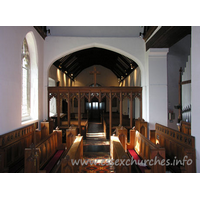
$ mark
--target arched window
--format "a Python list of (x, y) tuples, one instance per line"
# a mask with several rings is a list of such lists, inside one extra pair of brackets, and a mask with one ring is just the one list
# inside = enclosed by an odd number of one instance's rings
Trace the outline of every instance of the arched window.
[(22, 80), (21, 85), (22, 83), (21, 110), (21, 120), (22, 124), (31, 123), (34, 121), (38, 120), (38, 113), (39, 109), (38, 104), (38, 54), (36, 41), (33, 32), (28, 32), (25, 37), (23, 41), (22, 47), (21, 58), (21, 66)]
[(28, 45), (25, 37), (23, 42), (22, 49), (22, 121), (24, 121), (30, 119), (30, 59)]

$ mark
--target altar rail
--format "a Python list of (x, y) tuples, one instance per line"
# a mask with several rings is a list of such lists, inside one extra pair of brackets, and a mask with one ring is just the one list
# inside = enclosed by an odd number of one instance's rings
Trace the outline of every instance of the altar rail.
[(192, 160), (192, 164), (187, 164), (187, 162), (186, 161), (185, 165), (180, 167), (181, 172), (187, 172), (191, 173), (192, 172), (196, 172), (196, 162), (195, 143), (195, 137), (180, 132), (164, 126), (160, 124), (156, 123), (155, 127), (155, 131), (151, 131), (150, 133), (151, 135), (150, 136), (152, 141), (154, 140), (155, 143), (159, 143), (160, 147), (165, 147), (166, 151), (166, 156), (170, 159), (172, 160), (176, 157), (177, 160), (183, 161), (184, 157), (186, 158), (187, 156), (187, 160), (191, 159)]
[[(34, 123), (25, 127), (17, 129), (17, 130), (9, 132), (0, 136), (0, 172), (9, 172), (10, 168), (17, 163), (20, 164), (18, 163), (22, 160), (23, 162), (24, 154), (24, 148), (29, 147), (33, 141), (33, 135), (34, 131), (38, 126), (38, 122), (37, 122), (35, 123)], [(17, 164), (15, 167), (17, 171)], [(23, 167), (23, 163), (22, 161), (22, 165)]]

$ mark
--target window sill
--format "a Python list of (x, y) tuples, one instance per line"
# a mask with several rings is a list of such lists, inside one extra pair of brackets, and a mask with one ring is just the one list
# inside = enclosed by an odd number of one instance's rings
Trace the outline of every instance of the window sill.
[(22, 121), (21, 124), (22, 125), (29, 125), (38, 121), (37, 119), (29, 119), (31, 120)]

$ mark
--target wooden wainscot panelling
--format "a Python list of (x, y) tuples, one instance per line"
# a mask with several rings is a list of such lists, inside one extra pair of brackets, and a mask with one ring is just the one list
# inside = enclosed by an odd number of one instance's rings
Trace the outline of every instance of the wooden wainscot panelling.
[[(112, 160), (113, 158), (113, 161), (116, 173), (131, 173), (131, 161), (129, 157), (125, 151), (124, 148), (121, 143), (118, 137), (119, 136), (111, 136), (110, 149), (110, 155)], [(121, 160), (124, 160), (123, 164), (121, 164)], [(120, 162), (117, 162), (118, 161)]]
[[(81, 162), (83, 159), (83, 136), (78, 135), (74, 141), (66, 156), (61, 160), (61, 173), (77, 173), (81, 172), (82, 168)], [(79, 164), (75, 164), (71, 163), (74, 161), (79, 161)]]
[(27, 126), (8, 133), (4, 134), (0, 136), (0, 172), (16, 172), (21, 169), (23, 168), (24, 148), (29, 147), (33, 141), (33, 136), (35, 129), (39, 126), (37, 122)]
[[(42, 172), (46, 172), (46, 170), (44, 170), (44, 166), (46, 166), (57, 151), (62, 150), (64, 151), (66, 146), (63, 144), (62, 143), (62, 131), (60, 130), (54, 130), (53, 133), (48, 136), (44, 139), (39, 142), (36, 146), (32, 146), (31, 148), (26, 148), (25, 151), (24, 167), (24, 171), (27, 173)], [(34, 160), (34, 166), (32, 166), (32, 164)]]
[[(196, 160), (195, 143), (195, 139), (194, 137), (169, 128), (159, 124), (155, 124), (155, 132), (156, 132), (155, 136), (159, 142), (160, 146), (166, 149), (166, 152), (167, 158), (171, 160), (172, 164), (175, 159), (180, 161), (179, 164), (174, 167), (174, 165), (168, 167), (173, 171), (175, 170), (178, 172), (185, 172), (192, 173), (196, 172)], [(183, 160), (187, 158), (187, 162), (185, 162), (183, 166)], [(192, 161), (192, 163), (190, 162), (188, 161)]]

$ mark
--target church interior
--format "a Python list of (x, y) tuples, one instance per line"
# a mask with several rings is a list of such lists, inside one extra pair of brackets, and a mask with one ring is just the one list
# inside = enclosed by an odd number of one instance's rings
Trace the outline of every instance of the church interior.
[(198, 91), (199, 79), (199, 63), (200, 27), (194, 26), (95, 26), (1, 26), (0, 63), (1, 67), (0, 82), (1, 93), (0, 100), (1, 104), (0, 121), (0, 173), (7, 173), (193, 173), (200, 172), (200, 138), (198, 132), (199, 95)]

